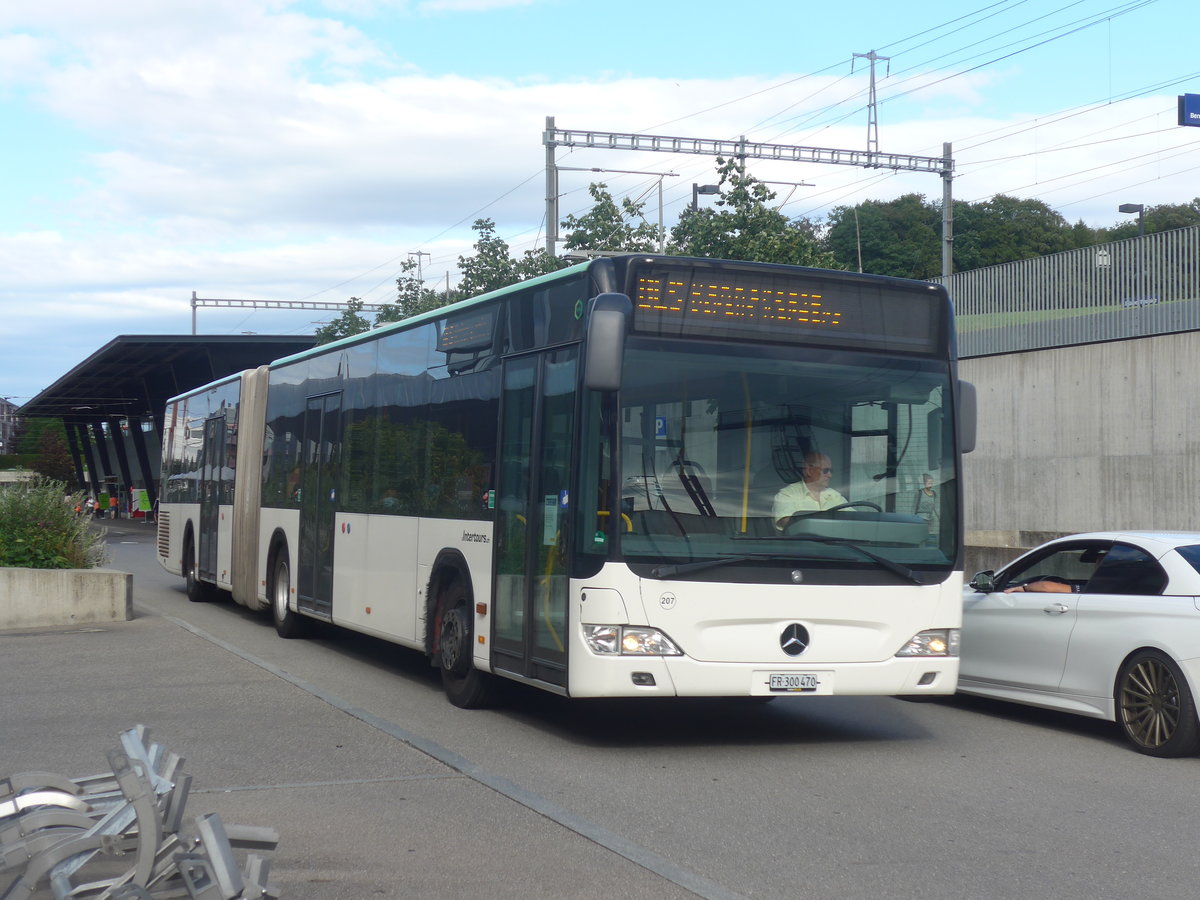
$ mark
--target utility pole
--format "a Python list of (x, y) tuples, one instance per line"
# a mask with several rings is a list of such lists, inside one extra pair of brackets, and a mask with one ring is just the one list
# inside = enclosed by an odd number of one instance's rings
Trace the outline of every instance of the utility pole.
[(559, 195), (558, 184), (558, 172), (555, 149), (557, 145), (555, 138), (557, 131), (554, 117), (547, 115), (543, 140), (545, 151), (545, 173), (546, 217), (546, 253), (551, 256), (555, 255), (558, 238)]
[[(876, 91), (875, 64), (877, 60), (889, 61), (888, 71), (890, 75), (890, 57), (877, 56), (876, 51), (872, 50), (865, 54), (854, 53), (853, 58), (866, 58), (869, 62), (870, 68), (868, 114), (868, 137), (867, 146), (868, 152), (878, 152), (878, 125)], [(852, 73), (854, 64), (852, 59)]]
[(408, 253), (408, 258), (411, 260), (413, 256), (417, 256), (417, 262), (418, 280), (423, 286), (423, 281), (421, 257), (427, 257), (431, 258), (431, 254), (423, 251), (413, 251)]

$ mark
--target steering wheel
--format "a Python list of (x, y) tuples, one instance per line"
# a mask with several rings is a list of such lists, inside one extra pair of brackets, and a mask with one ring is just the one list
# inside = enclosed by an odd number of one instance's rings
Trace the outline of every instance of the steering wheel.
[(839, 504), (824, 510), (800, 511), (796, 511), (789, 516), (789, 523), (799, 519), (818, 516), (844, 509), (855, 507), (868, 507), (877, 512), (882, 512), (881, 506), (869, 501), (856, 501)]

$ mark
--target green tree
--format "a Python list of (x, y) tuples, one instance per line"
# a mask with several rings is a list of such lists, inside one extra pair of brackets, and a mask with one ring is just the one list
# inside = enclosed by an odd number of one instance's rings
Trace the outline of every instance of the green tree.
[(458, 258), (459, 268), (462, 275), (458, 288), (460, 297), (473, 297), (517, 282), (519, 278), (514, 260), (510, 256), (509, 245), (495, 234), (495, 223), (490, 219), (478, 219), (471, 228), (480, 235), (473, 246), (476, 253), (472, 256)]
[(940, 207), (927, 203), (923, 195), (912, 193), (887, 201), (865, 201), (855, 206), (834, 207), (828, 219), (825, 242), (840, 268), (892, 276), (923, 279), (938, 275), (941, 271), (941, 218)]
[(655, 252), (659, 245), (659, 227), (645, 221), (643, 213), (644, 203), (637, 203), (627, 197), (618, 205), (603, 183), (591, 183), (589, 193), (595, 202), (591, 210), (581, 216), (568, 215), (560, 224), (568, 236), (563, 245), (566, 250), (599, 250), (617, 252), (642, 253)]
[[(1144, 211), (1144, 227), (1147, 234), (1161, 232), (1200, 224), (1200, 196), (1187, 203), (1147, 206)], [(1138, 215), (1127, 216), (1112, 227), (1099, 229), (1098, 242), (1113, 241), (1137, 237), (1139, 232)]]
[(13, 443), (15, 451), (28, 459), (27, 466), (46, 478), (73, 484), (76, 480), (74, 464), (70, 455), (65, 428), (61, 419), (39, 417), (25, 420)]
[(1018, 198), (1002, 194), (976, 204), (955, 204), (954, 257), (956, 270), (970, 270), (1015, 261), (1035, 258), (1076, 248), (1075, 233), (1063, 216), (1040, 200)]
[(76, 470), (69, 450), (64, 427), (60, 419), (49, 420), (53, 424), (41, 432), (35, 470), (43, 477), (68, 484), (76, 482)]
[(399, 321), (447, 305), (454, 298), (447, 292), (439, 292), (425, 286), (424, 282), (416, 275), (419, 270), (417, 261), (410, 258), (401, 263), (401, 275), (396, 279), (397, 291), (397, 301), (393, 304), (384, 304), (375, 317), (375, 325)]
[(371, 328), (371, 323), (361, 315), (365, 303), (359, 298), (351, 297), (347, 304), (347, 308), (335, 319), (318, 329), (315, 334), (317, 345), (329, 343), (340, 338), (364, 332)]
[(719, 198), (713, 207), (685, 211), (671, 233), (668, 253), (683, 255), (779, 263), (829, 268), (838, 267), (834, 256), (819, 245), (813, 225), (806, 220), (791, 220), (781, 212), (767, 205), (776, 196), (766, 185), (746, 173), (744, 160), (718, 158)]
[(476, 296), (565, 267), (571, 263), (540, 250), (526, 251), (520, 259), (511, 258), (508, 243), (495, 235), (495, 223), (490, 219), (479, 219), (471, 226), (480, 235), (474, 245), (475, 255), (466, 257), (460, 256), (458, 262), (462, 277), (454, 295), (456, 299), (464, 299)]

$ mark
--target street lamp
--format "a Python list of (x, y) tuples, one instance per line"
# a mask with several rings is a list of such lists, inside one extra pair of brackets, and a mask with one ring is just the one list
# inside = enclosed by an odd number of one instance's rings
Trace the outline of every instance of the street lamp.
[(692, 189), (692, 200), (691, 207), (692, 211), (698, 211), (698, 201), (699, 195), (713, 195), (718, 194), (720, 189), (718, 185), (709, 184), (701, 185), (693, 182)]
[[(1138, 260), (1137, 264), (1138, 268), (1137, 279), (1138, 285), (1135, 290), (1136, 296), (1131, 299), (1138, 305), (1150, 302), (1146, 268), (1144, 241), (1140, 240), (1137, 248)], [(1143, 239), (1145, 235), (1144, 216), (1144, 204), (1125, 203), (1119, 206), (1119, 212), (1128, 214), (1137, 213), (1138, 217), (1138, 237)]]
[(1144, 237), (1145, 233), (1144, 218), (1144, 212), (1145, 208), (1143, 204), (1124, 203), (1119, 206), (1119, 212), (1129, 214), (1138, 213), (1138, 233), (1139, 237)]
[(808, 186), (816, 186), (814, 184), (805, 182), (793, 182), (771, 181), (761, 181), (762, 184), (771, 184), (787, 186), (791, 186), (792, 188), (787, 197), (779, 206), (780, 209), (790, 201), (795, 192), (796, 188)]

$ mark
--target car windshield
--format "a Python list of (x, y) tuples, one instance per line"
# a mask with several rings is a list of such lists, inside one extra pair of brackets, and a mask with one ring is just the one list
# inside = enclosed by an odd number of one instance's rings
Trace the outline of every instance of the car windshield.
[(954, 562), (957, 524), (955, 463), (947, 363), (856, 352), (633, 339), (626, 350), (617, 432), (620, 442), (620, 552), (628, 562), (654, 564), (662, 573), (678, 572), (681, 564), (728, 558), (729, 565), (788, 564), (848, 571), (946, 568)]

